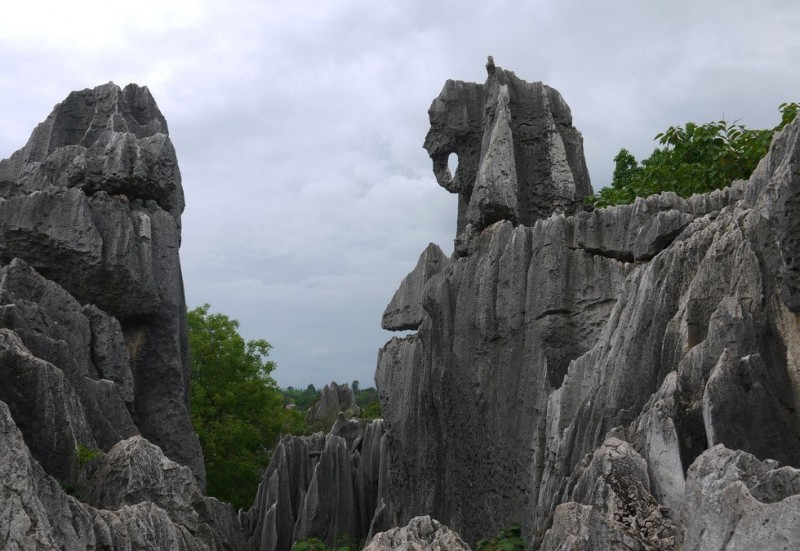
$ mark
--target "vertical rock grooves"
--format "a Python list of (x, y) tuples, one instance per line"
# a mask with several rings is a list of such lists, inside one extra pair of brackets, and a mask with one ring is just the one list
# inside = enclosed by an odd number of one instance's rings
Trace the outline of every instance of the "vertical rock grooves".
[[(449, 81), (430, 109), (431, 129), (425, 141), (439, 184), (460, 195), (456, 250), (430, 278), (419, 277), (423, 259), (405, 281), (383, 318), (398, 317), (398, 294), (410, 301), (401, 310), (415, 314), (392, 328), (419, 327), (414, 335), (389, 341), (379, 353), (376, 379), (381, 395), (392, 467), (387, 485), (392, 522), (402, 524), (419, 515), (431, 515), (473, 542), (517, 520), (543, 549), (608, 548), (613, 540), (638, 549), (669, 549), (681, 543), (687, 548), (722, 549), (721, 539), (706, 548), (708, 526), (727, 522), (736, 542), (758, 541), (757, 516), (743, 517), (717, 496), (718, 486), (695, 473), (734, 452), (748, 458), (726, 484), (755, 470), (776, 469), (775, 459), (793, 474), (800, 465), (798, 346), (796, 244), (800, 120), (780, 132), (749, 181), (734, 182), (729, 188), (685, 199), (669, 193), (638, 200), (631, 205), (581, 212), (574, 201), (591, 192), (578, 133), (560, 94), (545, 85), (526, 83), (490, 62), (488, 80), (483, 86)], [(780, 520), (770, 542), (791, 537), (800, 506), (793, 488), (767, 509)], [(442, 155), (458, 152), (460, 164), (454, 179), (442, 170)], [(752, 510), (764, 497), (751, 495)]]
[[(70, 94), (34, 131), (27, 145), (0, 164), (0, 425), (0, 549), (242, 549), (246, 544), (231, 506), (202, 496), (205, 475), (199, 442), (192, 429), (188, 408), (189, 374), (185, 304), (178, 253), (184, 202), (179, 170), (165, 120), (148, 90), (132, 84), (122, 89), (112, 83)], [(87, 464), (88, 451), (107, 452)]]
[(346, 536), (356, 542), (363, 541), (370, 533), (388, 528), (384, 515), (385, 491), (383, 485), (388, 467), (388, 460), (382, 419), (366, 423), (351, 420), (348, 424), (341, 415), (332, 431), (327, 435), (320, 432), (308, 437), (285, 437), (279, 444), (265, 473), (252, 509), (241, 514), (241, 522), (252, 548), (262, 551), (289, 550), (294, 541), (315, 537), (325, 542), (327, 546), (333, 546), (340, 537)]

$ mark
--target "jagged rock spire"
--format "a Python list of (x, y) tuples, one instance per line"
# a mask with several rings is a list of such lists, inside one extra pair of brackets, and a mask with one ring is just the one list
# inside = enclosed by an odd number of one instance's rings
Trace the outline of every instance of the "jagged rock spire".
[[(491, 55), (486, 65), (488, 77), (484, 85), (448, 80), (429, 110), (431, 128), (423, 144), (433, 161), (434, 173), (439, 184), (459, 196), (457, 235), (461, 234), (468, 224), (479, 230), (499, 220), (508, 220), (515, 224), (532, 225), (537, 219), (549, 217), (553, 212), (573, 213), (577, 201), (592, 192), (584, 157), (581, 134), (572, 125), (571, 112), (558, 91), (539, 82), (529, 83), (518, 78), (514, 73), (495, 66)], [(448, 158), (454, 152), (458, 157), (458, 167), (454, 176), (448, 168)]]

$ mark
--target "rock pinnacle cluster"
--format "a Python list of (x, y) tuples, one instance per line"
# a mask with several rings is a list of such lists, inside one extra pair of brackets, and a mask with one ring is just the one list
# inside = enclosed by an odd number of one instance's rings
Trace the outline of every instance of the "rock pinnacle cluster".
[(374, 551), (465, 548), (518, 522), (525, 540), (540, 550), (790, 550), (800, 542), (800, 120), (779, 131), (752, 176), (720, 190), (685, 198), (666, 192), (620, 206), (586, 211), (582, 199), (592, 193), (580, 134), (560, 93), (542, 83), (527, 83), (489, 59), (485, 84), (448, 81), (429, 109), (431, 127), (424, 141), (437, 183), (460, 198), (453, 254), (430, 243), (389, 302), (380, 323), (387, 330), (410, 332), (387, 342), (379, 352), (375, 377), (385, 418), (368, 422), (351, 417), (359, 412), (349, 387), (331, 384), (307, 419), (331, 429), (308, 436), (285, 436), (275, 449), (251, 508), (241, 512), (204, 494), (203, 456), (188, 411), (189, 370), (185, 303), (178, 252), (184, 199), (178, 165), (165, 120), (147, 88), (109, 84), (70, 94), (0, 168), (0, 549), (141, 549), (289, 551), (294, 542), (315, 536), (331, 547), (344, 535)]

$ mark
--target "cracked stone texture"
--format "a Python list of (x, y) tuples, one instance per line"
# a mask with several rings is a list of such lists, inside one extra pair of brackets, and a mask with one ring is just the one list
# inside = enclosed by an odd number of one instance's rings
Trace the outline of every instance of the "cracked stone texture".
[(138, 436), (119, 442), (105, 457), (95, 460), (99, 463), (95, 475), (76, 487), (76, 494), (97, 506), (80, 502), (76, 497), (66, 494), (57, 480), (47, 474), (30, 452), (5, 403), (0, 400), (0, 548), (10, 551), (26, 551), (31, 549), (79, 551), (90, 549), (185, 550), (232, 551), (246, 548), (238, 521), (231, 507), (212, 498), (203, 498), (190, 470), (167, 459), (158, 447)]
[(50, 474), (67, 478), (75, 470), (69, 446), (76, 442), (108, 451), (117, 441), (139, 433), (161, 447), (168, 457), (191, 468), (202, 487), (205, 475), (199, 442), (192, 429), (188, 409), (189, 368), (185, 302), (179, 259), (181, 216), (184, 204), (180, 173), (165, 120), (147, 88), (131, 85), (121, 88), (112, 83), (70, 94), (33, 132), (27, 144), (8, 159), (0, 161), (0, 262), (3, 266), (0, 300), (0, 326), (13, 330), (38, 363), (23, 354), (14, 361), (38, 365), (28, 376), (50, 381), (55, 370), (63, 374), (66, 402), (84, 411), (66, 416), (59, 425), (70, 425), (78, 440), (61, 439), (47, 449), (49, 423), (45, 407), (38, 408), (37, 395), (20, 387), (1, 391), (35, 456)]
[(431, 243), (420, 256), (416, 267), (403, 281), (385, 310), (382, 317), (382, 328), (389, 330), (416, 330), (422, 322), (424, 315), (422, 304), (422, 299), (425, 286), (429, 279), (441, 271), (449, 262), (448, 258), (437, 245)]
[(596, 451), (586, 457), (573, 474), (573, 486), (569, 493), (569, 500), (557, 506), (553, 516), (553, 525), (545, 534), (542, 546), (546, 549), (569, 549), (670, 550), (675, 549), (675, 523), (665, 515), (666, 510), (660, 506), (650, 491), (647, 463), (634, 449), (632, 445), (615, 437), (609, 437)]
[(375, 420), (366, 424), (362, 421), (350, 421), (361, 425), (359, 438), (351, 440), (336, 433), (346, 422), (341, 417), (332, 433), (326, 435), (320, 432), (308, 437), (284, 437), (278, 445), (262, 480), (253, 507), (239, 515), (251, 549), (261, 551), (288, 551), (294, 542), (312, 537), (320, 538), (328, 546), (333, 546), (338, 536), (348, 534), (357, 542), (372, 534), (389, 527), (385, 515), (385, 484), (388, 468), (388, 455), (382, 420)]
[(685, 500), (679, 511), (679, 518), (683, 528), (680, 539), (683, 550), (725, 549), (733, 551), (755, 549), (786, 550), (795, 549), (800, 539), (800, 470), (780, 464), (772, 460), (759, 461), (756, 457), (740, 450), (734, 451), (719, 445), (706, 451), (696, 460), (687, 473)]
[(461, 539), (459, 535), (429, 516), (422, 516), (411, 519), (407, 525), (376, 534), (363, 551), (416, 551), (420, 550), (431, 551), (471, 551), (470, 547)]
[[(634, 518), (651, 524), (627, 533), (634, 549), (663, 545), (650, 537), (656, 502), (660, 522), (673, 522), (678, 533), (687, 526), (676, 511), (693, 491), (708, 499), (707, 488), (691, 489), (686, 473), (706, 449), (720, 445), (800, 468), (800, 370), (800, 143), (800, 120), (780, 132), (749, 180), (734, 182), (729, 188), (685, 199), (669, 193), (637, 200), (634, 204), (571, 214), (556, 185), (552, 200), (537, 199), (537, 216), (501, 219), (484, 227), (467, 223), (469, 197), (483, 158), (476, 136), (484, 136), (480, 104), (492, 115), (489, 88), (508, 84), (512, 115), (516, 90), (550, 90), (540, 85), (520, 85), (503, 70), (491, 72), (486, 86), (449, 81), (431, 109), (431, 131), (426, 142), (439, 183), (462, 196), (456, 257), (426, 281), (421, 295), (422, 319), (415, 334), (390, 340), (379, 353), (376, 375), (392, 463), (389, 475), (387, 514), (397, 526), (426, 513), (458, 531), (469, 543), (495, 533), (512, 519), (520, 519), (530, 540), (540, 545), (548, 528), (554, 530), (542, 549), (573, 549), (554, 535), (579, 530), (574, 549), (623, 530), (607, 506), (585, 496), (617, 496), (616, 510), (631, 509)], [(637, 492), (618, 492), (606, 475), (585, 470), (584, 462), (611, 436), (633, 448), (626, 457), (640, 457)], [(450, 150), (459, 153), (459, 170), (453, 180), (441, 169)], [(774, 505), (771, 514), (792, 516), (792, 496)], [(554, 154), (562, 166), (550, 170), (580, 174), (574, 162)], [(774, 541), (796, 537), (787, 525), (778, 523)], [(755, 522), (740, 526), (742, 541), (752, 541)], [(573, 494), (581, 476), (594, 490)], [(517, 179), (530, 174), (515, 155)], [(518, 207), (528, 201), (517, 192)]]
[(354, 394), (351, 388), (346, 384), (339, 385), (337, 382), (331, 382), (323, 388), (320, 394), (320, 399), (307, 410), (306, 415), (306, 422), (309, 427), (316, 427), (321, 426), (325, 431), (329, 431), (337, 420), (338, 416), (342, 413), (348, 418), (359, 415), (361, 411), (359, 407), (356, 403)]
[[(428, 111), (431, 127), (423, 144), (432, 160), (437, 182), (449, 191), (459, 195), (457, 231), (459, 236), (470, 223), (479, 230), (499, 220), (507, 220), (529, 226), (539, 219), (547, 218), (554, 212), (573, 213), (583, 197), (593, 194), (583, 153), (582, 136), (572, 124), (572, 114), (559, 92), (539, 82), (529, 83), (518, 78), (514, 73), (495, 66), (490, 57), (487, 65), (488, 77), (484, 84), (448, 80)], [(457, 154), (458, 165), (454, 176), (449, 170), (448, 161), (451, 154)]]

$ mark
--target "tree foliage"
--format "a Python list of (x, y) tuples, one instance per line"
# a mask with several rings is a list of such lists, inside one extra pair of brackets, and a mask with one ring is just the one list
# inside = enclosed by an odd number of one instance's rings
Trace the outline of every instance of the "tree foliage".
[(310, 408), (315, 403), (319, 400), (321, 393), (315, 388), (313, 384), (309, 384), (307, 388), (304, 390), (297, 389), (291, 386), (281, 390), (286, 405), (293, 404), (295, 409), (299, 412), (304, 412)]
[(773, 136), (796, 117), (800, 103), (784, 103), (779, 107), (781, 122), (774, 129), (758, 130), (748, 129), (743, 125), (722, 120), (700, 125), (690, 122), (683, 126), (673, 126), (654, 137), (662, 147), (655, 149), (651, 156), (639, 163), (629, 151), (622, 149), (614, 159), (615, 165), (611, 186), (601, 189), (599, 193), (586, 200), (597, 207), (631, 203), (637, 197), (642, 197), (670, 190), (684, 197), (726, 187), (736, 180), (748, 178), (768, 149)]
[(522, 536), (521, 524), (515, 523), (509, 527), (501, 530), (494, 538), (488, 539), (481, 539), (476, 544), (476, 551), (524, 551), (528, 546)]
[(241, 508), (251, 505), (260, 481), (260, 471), (267, 466), (270, 453), (281, 433), (291, 430), (292, 421), (284, 410), (282, 398), (271, 375), (276, 365), (267, 359), (271, 346), (266, 340), (245, 340), (238, 333), (238, 322), (222, 314), (209, 313), (210, 306), (206, 304), (188, 312), (189, 342), (192, 376), (190, 398), (194, 430), (198, 433), (205, 458), (208, 494)]

